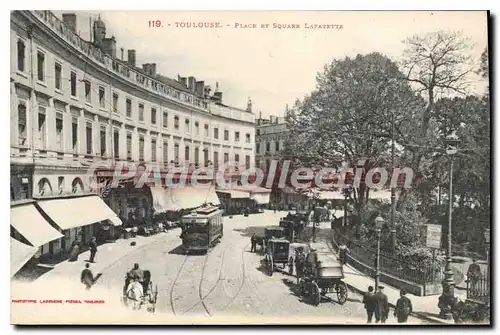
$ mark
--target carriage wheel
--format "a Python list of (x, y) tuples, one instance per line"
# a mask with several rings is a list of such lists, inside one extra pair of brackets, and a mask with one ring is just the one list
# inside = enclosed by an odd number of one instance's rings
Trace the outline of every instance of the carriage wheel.
[(310, 294), (311, 302), (314, 306), (318, 306), (320, 302), (321, 297), (320, 294), (320, 290), (316, 282), (314, 280), (311, 284), (311, 290)]
[(291, 276), (293, 276), (294, 266), (292, 257), (290, 257), (289, 262), (289, 269), (288, 274)]
[(274, 265), (272, 255), (269, 258), (269, 263), (268, 261), (269, 270), (268, 268), (269, 274), (269, 276), (272, 276), (273, 275)]
[(340, 304), (344, 304), (347, 300), (348, 296), (347, 287), (347, 285), (343, 282), (336, 284), (336, 289), (338, 300), (338, 301)]

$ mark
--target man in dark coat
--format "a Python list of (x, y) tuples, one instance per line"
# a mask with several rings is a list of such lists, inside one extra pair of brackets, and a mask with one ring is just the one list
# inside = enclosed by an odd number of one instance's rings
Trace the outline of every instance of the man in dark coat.
[(90, 242), (89, 245), (90, 253), (90, 257), (89, 262), (94, 263), (94, 259), (97, 251), (97, 247), (96, 238), (94, 237), (92, 237)]
[(406, 294), (405, 290), (401, 290), (400, 293), (400, 297), (397, 302), (395, 307), (394, 316), (397, 317), (398, 323), (403, 323), (407, 322), (408, 317), (412, 312), (412, 305), (411, 301), (407, 296), (406, 298)]
[(91, 270), (89, 269), (90, 265), (87, 263), (84, 270), (82, 270), (81, 275), (81, 283), (83, 283), (86, 287), (87, 290), (90, 290), (91, 287), (94, 283), (95, 279)]
[(374, 291), (373, 285), (368, 287), (368, 292), (365, 293), (363, 299), (363, 303), (365, 308), (367, 312), (367, 323), (371, 323), (372, 321), (375, 310), (375, 304), (373, 291)]
[(256, 234), (254, 233), (251, 237), (251, 252), (256, 252), (256, 245), (257, 243), (256, 238)]
[(383, 286), (379, 286), (379, 290), (374, 295), (375, 309), (375, 313), (376, 323), (380, 322), (383, 323), (386, 321), (389, 313), (389, 307), (388, 300), (387, 296), (383, 293)]
[(299, 281), (304, 275), (304, 270), (306, 263), (306, 258), (305, 256), (302, 248), (298, 248), (297, 250), (297, 254), (295, 258), (295, 265), (296, 271), (297, 283), (299, 283)]

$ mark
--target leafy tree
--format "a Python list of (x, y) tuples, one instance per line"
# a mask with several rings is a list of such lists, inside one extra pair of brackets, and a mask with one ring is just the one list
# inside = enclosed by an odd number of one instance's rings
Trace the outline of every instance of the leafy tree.
[[(286, 146), (286, 154), (301, 158), (296, 164), (319, 167), (339, 167), (339, 156), (343, 157), (350, 167), (356, 167), (359, 161), (364, 161), (363, 167), (365, 171), (383, 165), (389, 158), (391, 117), (394, 112), (398, 136), (405, 137), (409, 134), (404, 128), (410, 126), (414, 116), (418, 116), (418, 109), (423, 107), (422, 101), (416, 96), (398, 68), (397, 64), (379, 53), (371, 53), (367, 55), (358, 55), (354, 58), (346, 58), (342, 60), (335, 60), (324, 68), (324, 72), (317, 74), (317, 88), (302, 101), (297, 101), (290, 111), (288, 118), (291, 139)], [(353, 195), (358, 213), (365, 204), (369, 194), (365, 184), (361, 182), (359, 188)]]

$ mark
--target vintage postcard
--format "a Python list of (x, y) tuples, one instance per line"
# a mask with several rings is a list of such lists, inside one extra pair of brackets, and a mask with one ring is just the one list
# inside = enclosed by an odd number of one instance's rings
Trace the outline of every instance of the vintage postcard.
[(491, 141), (488, 40), (489, 11), (246, 11), (89, 11), (13, 10), (10, 15), (10, 232), (11, 324), (67, 324), (164, 325), (191, 324), (418, 325), (490, 324), (490, 299)]

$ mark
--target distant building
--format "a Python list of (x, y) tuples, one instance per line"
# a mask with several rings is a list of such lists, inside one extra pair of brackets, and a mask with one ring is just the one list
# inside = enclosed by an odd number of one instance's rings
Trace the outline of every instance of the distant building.
[[(156, 63), (147, 63), (136, 67), (136, 50), (127, 50), (127, 60), (124, 60), (123, 50), (117, 55), (116, 38), (106, 36), (106, 24), (99, 18), (93, 22), (93, 41), (86, 41), (77, 35), (76, 14), (63, 14), (62, 20), (49, 11), (11, 11), (11, 61), (10, 65), (11, 111), (11, 201), (34, 198), (38, 202), (57, 201), (66, 205), (67, 213), (72, 213), (68, 206), (84, 207), (84, 200), (58, 201), (65, 198), (78, 198), (84, 195), (101, 195), (117, 216), (126, 221), (132, 212), (135, 219), (150, 222), (154, 213), (195, 205), (209, 198), (207, 194), (185, 192), (176, 196), (177, 204), (168, 203), (159, 198), (173, 198), (161, 192), (153, 192), (147, 187), (136, 189), (131, 182), (125, 182), (117, 189), (91, 189), (86, 176), (89, 166), (97, 161), (115, 163), (122, 161), (138, 163), (157, 163), (166, 170), (174, 165), (211, 166), (216, 168), (229, 160), (240, 168), (232, 172), (237, 178), (241, 171), (254, 166), (254, 152), (255, 120), (250, 99), (245, 110), (223, 104), (222, 93), (217, 86), (211, 93), (209, 86), (191, 76), (171, 79), (159, 74)], [(98, 227), (94, 225), (99, 216), (91, 215), (94, 208), (87, 208), (88, 219), (81, 218), (75, 208), (72, 224), (68, 223), (63, 244), (57, 239), (43, 247), (43, 253), (69, 248), (69, 243), (78, 236), (88, 239)], [(113, 169), (97, 170), (94, 176), (97, 181), (109, 182), (113, 176)], [(63, 206), (47, 205), (56, 217)]]
[(286, 123), (285, 117), (277, 116), (270, 116), (267, 120), (260, 117), (256, 120), (256, 129), (255, 152), (256, 166), (266, 171), (269, 169), (270, 163), (273, 160), (279, 160), (283, 151), (288, 138), (289, 130)]

